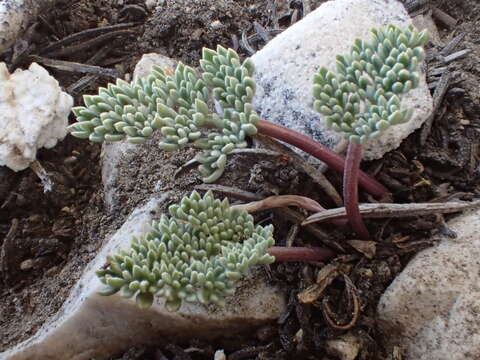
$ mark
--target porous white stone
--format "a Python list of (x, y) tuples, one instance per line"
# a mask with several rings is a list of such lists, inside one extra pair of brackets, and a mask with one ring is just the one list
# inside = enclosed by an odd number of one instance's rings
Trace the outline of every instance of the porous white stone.
[(10, 75), (4, 62), (0, 64), (0, 165), (5, 165), (15, 171), (24, 170), (36, 159), (37, 148), (50, 148), (56, 145), (57, 141), (61, 140), (67, 135), (68, 116), (73, 105), (73, 100), (71, 96), (61, 90), (57, 80), (53, 77), (42, 67), (36, 63), (32, 63), (28, 70), (18, 70)]
[[(256, 70), (257, 91), (254, 100), (254, 106), (260, 113), (262, 118), (281, 124), (310, 136), (325, 145), (336, 150), (341, 146), (341, 136), (325, 128), (321, 116), (313, 110), (313, 99), (312, 90), (314, 74), (323, 66), (335, 70), (335, 56), (348, 52), (355, 39), (370, 39), (370, 29), (382, 27), (392, 24), (403, 28), (409, 26), (412, 22), (401, 2), (381, 0), (336, 0), (325, 2), (318, 8), (277, 36), (252, 57)], [(402, 96), (402, 108), (414, 108), (415, 114), (408, 123), (392, 127), (377, 139), (370, 140), (365, 146), (364, 159), (377, 159), (387, 152), (399, 146), (402, 140), (421, 125), (432, 110), (432, 100), (423, 73), (419, 87)]]
[(54, 4), (55, 0), (2, 0), (0, 3), (0, 54), (13, 44), (18, 38), (28, 27), (34, 20), (40, 11)]
[(378, 322), (391, 346), (396, 345), (401, 347), (404, 352), (406, 360), (471, 360), (480, 359), (480, 211), (476, 210), (459, 216), (448, 223), (448, 227), (458, 233), (456, 239), (442, 239), (438, 245), (420, 252), (393, 282), (382, 296), (378, 306)]
[(76, 360), (105, 359), (134, 345), (147, 344), (161, 344), (168, 335), (180, 339), (193, 337), (207, 339), (234, 335), (274, 320), (286, 309), (284, 294), (276, 288), (267, 285), (264, 277), (258, 272), (252, 271), (251, 276), (240, 282), (234, 295), (228, 298), (226, 308), (190, 303), (184, 303), (178, 312), (172, 313), (165, 310), (162, 299), (156, 299), (150, 309), (144, 310), (139, 309), (133, 299), (125, 299), (118, 295), (105, 297), (97, 294), (103, 285), (94, 273), (106, 262), (106, 256), (113, 253), (116, 249), (129, 247), (132, 235), (139, 236), (148, 229), (153, 215), (157, 210), (160, 204), (167, 200), (167, 193), (162, 198), (150, 200), (145, 206), (134, 211), (120, 229), (108, 240), (95, 258), (87, 267), (83, 275), (58, 313), (41, 327), (33, 337), (11, 349), (0, 354), (0, 359), (17, 360), (32, 360), (36, 359), (55, 360)]

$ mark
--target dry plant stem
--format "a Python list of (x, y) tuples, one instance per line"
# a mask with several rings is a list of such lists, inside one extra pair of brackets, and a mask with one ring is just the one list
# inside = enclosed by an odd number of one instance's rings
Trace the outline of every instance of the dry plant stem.
[(233, 205), (232, 208), (236, 208), (240, 210), (246, 211), (250, 213), (259, 211), (266, 210), (273, 208), (291, 206), (296, 206), (308, 210), (316, 212), (324, 211), (325, 210), (322, 206), (312, 199), (306, 197), (294, 195), (280, 195), (278, 196), (271, 196), (261, 200), (239, 205)]
[[(305, 209), (310, 211), (319, 212), (327, 210), (314, 200), (307, 197), (300, 196), (296, 195), (280, 195), (278, 196), (272, 196), (261, 200), (255, 201), (245, 204), (237, 205), (233, 205), (232, 208), (237, 208), (237, 209), (246, 211), (249, 213), (260, 211), (267, 210), (274, 208), (293, 206)], [(343, 226), (347, 223), (342, 219), (337, 219), (331, 222), (338, 226)]]
[(275, 257), (277, 262), (302, 261), (313, 261), (322, 262), (330, 259), (334, 257), (335, 253), (328, 249), (316, 247), (309, 248), (305, 247), (272, 247), (267, 250), (267, 253)]
[(343, 181), (343, 190), (344, 200), (347, 217), (353, 229), (361, 239), (366, 240), (370, 238), (369, 233), (363, 221), (359, 210), (358, 197), (358, 177), (360, 169), (360, 164), (362, 157), (362, 144), (353, 141), (350, 141), (347, 152), (346, 164)]
[[(344, 172), (345, 162), (342, 157), (331, 150), (308, 137), (285, 127), (265, 120), (260, 120), (257, 125), (257, 129), (260, 134), (266, 135), (285, 142), (296, 147), (322, 161), (335, 170), (340, 172)], [(381, 184), (364, 172), (360, 172), (358, 178), (360, 184), (365, 190), (376, 198), (381, 198), (389, 191)]]
[[(401, 204), (390, 204), (386, 203), (370, 204), (363, 204), (359, 206), (360, 212), (364, 218), (383, 218), (404, 217), (427, 216), (425, 215), (452, 213), (480, 207), (480, 200), (470, 202), (464, 201), (456, 201), (441, 203), (423, 203)], [(343, 206), (342, 208), (329, 209), (315, 214), (302, 221), (302, 225), (312, 224), (316, 222), (327, 221), (334, 219), (344, 218), (346, 214), (346, 210)]]

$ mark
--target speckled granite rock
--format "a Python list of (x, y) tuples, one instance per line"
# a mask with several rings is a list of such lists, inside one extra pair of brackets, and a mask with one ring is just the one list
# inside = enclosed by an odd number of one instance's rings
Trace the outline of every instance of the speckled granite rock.
[(480, 357), (480, 211), (476, 210), (459, 216), (449, 222), (447, 226), (458, 233), (457, 239), (443, 239), (438, 245), (420, 252), (407, 266), (388, 288), (380, 300), (377, 311), (379, 324), (391, 346), (396, 345), (400, 346), (404, 352), (406, 360), (474, 360)]
[[(370, 38), (370, 29), (391, 24), (401, 27), (408, 27), (412, 22), (406, 11), (399, 1), (372, 0), (336, 0), (326, 2), (314, 11), (270, 41), (266, 46), (252, 57), (256, 67), (257, 93), (253, 103), (263, 118), (281, 124), (310, 136), (325, 145), (333, 149), (340, 147), (341, 137), (323, 126), (320, 115), (312, 110), (313, 101), (312, 90), (313, 76), (322, 65), (334, 69), (336, 55), (345, 53), (357, 38)], [(365, 145), (364, 159), (374, 159), (382, 157), (384, 153), (398, 147), (402, 140), (421, 125), (432, 109), (432, 100), (423, 75), (419, 87), (402, 96), (402, 105), (406, 108), (414, 108), (415, 114), (408, 123), (392, 127), (379, 138), (371, 141)]]

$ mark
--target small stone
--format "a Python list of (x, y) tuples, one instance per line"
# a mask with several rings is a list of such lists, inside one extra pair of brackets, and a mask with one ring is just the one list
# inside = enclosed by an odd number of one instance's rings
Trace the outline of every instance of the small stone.
[(147, 9), (151, 11), (152, 10), (156, 7), (157, 3), (157, 1), (155, 0), (146, 0), (145, 3), (145, 7), (146, 5)]
[(214, 29), (212, 30), (217, 30), (221, 28), (223, 25), (221, 21), (217, 20), (216, 20), (211, 23), (210, 24), (210, 28)]
[(335, 339), (330, 340), (326, 340), (325, 347), (328, 354), (336, 357), (340, 360), (355, 360), (360, 352), (360, 343), (359, 339), (352, 334), (350, 332)]
[(34, 261), (32, 259), (29, 259), (22, 261), (20, 265), (20, 269), (23, 271), (28, 271), (32, 269), (34, 264)]
[(72, 164), (78, 161), (78, 158), (75, 156), (70, 156), (64, 159), (64, 164), (69, 165), (67, 164)]
[(224, 350), (217, 350), (214, 355), (214, 360), (227, 360), (227, 358), (224, 352)]

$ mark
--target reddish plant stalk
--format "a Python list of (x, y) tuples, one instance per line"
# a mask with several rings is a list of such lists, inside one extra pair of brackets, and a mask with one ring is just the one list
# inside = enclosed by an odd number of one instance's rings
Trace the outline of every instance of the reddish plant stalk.
[(325, 261), (334, 257), (335, 253), (328, 249), (316, 247), (309, 248), (307, 247), (273, 247), (268, 249), (267, 248), (267, 253), (275, 257), (276, 261), (281, 261), (285, 262), (292, 261), (315, 261), (320, 262)]
[(358, 181), (360, 169), (360, 164), (362, 157), (362, 144), (350, 140), (348, 147), (346, 160), (346, 164), (343, 181), (343, 192), (345, 208), (348, 219), (353, 229), (361, 239), (366, 240), (370, 238), (369, 233), (364, 223), (359, 210), (358, 197)]
[[(260, 133), (285, 142), (296, 147), (320, 160), (336, 171), (343, 172), (345, 167), (345, 160), (339, 155), (323, 145), (304, 135), (280, 125), (261, 119), (257, 125), (257, 129)], [(389, 191), (381, 184), (372, 177), (365, 173), (360, 171), (358, 175), (358, 181), (365, 190), (376, 198), (381, 198)]]

